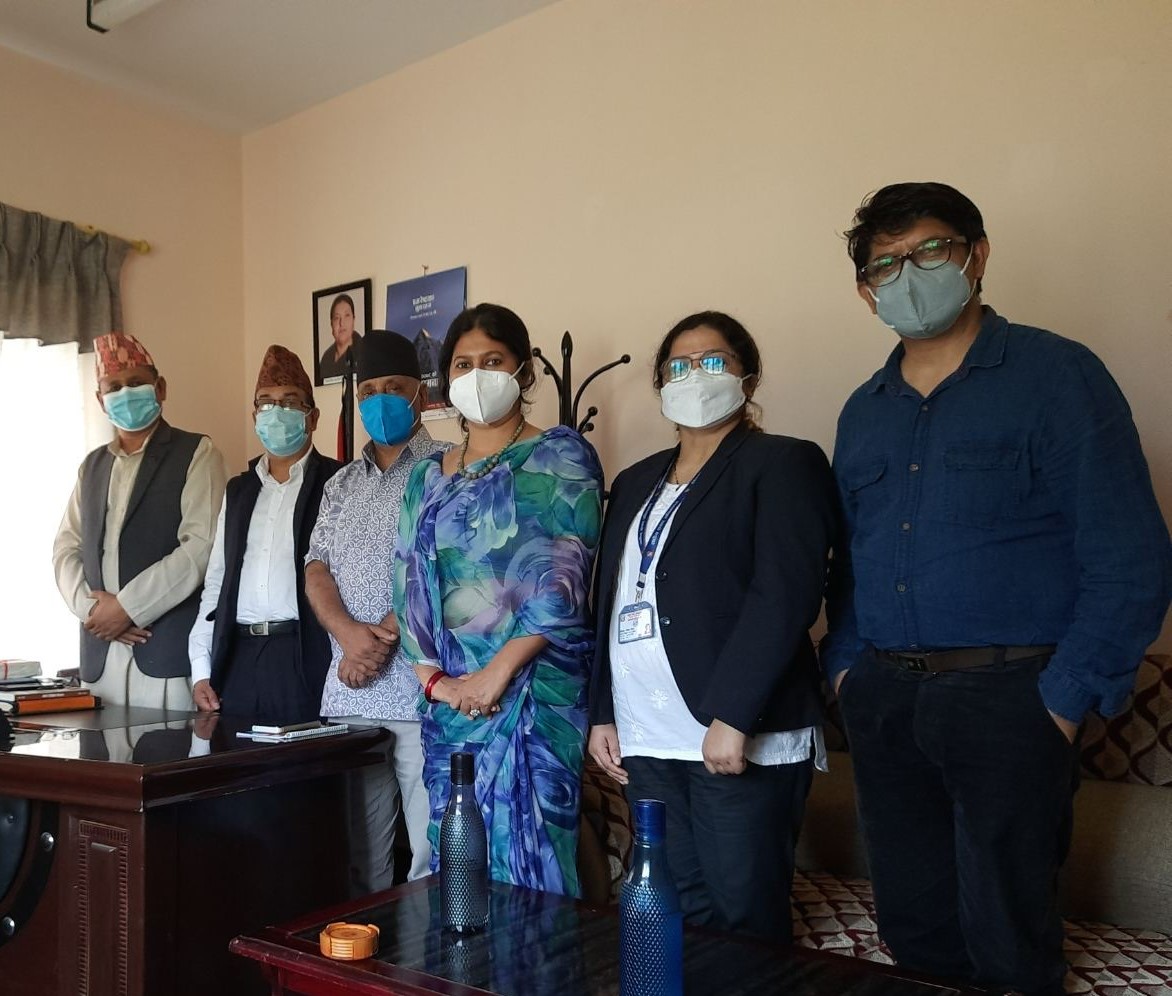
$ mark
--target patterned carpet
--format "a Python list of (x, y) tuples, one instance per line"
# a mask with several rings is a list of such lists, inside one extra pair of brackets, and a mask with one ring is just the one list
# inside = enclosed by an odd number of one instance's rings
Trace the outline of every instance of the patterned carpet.
[[(1101, 996), (1172, 996), (1172, 937), (1147, 931), (1127, 930), (1081, 921), (1066, 921), (1066, 948), (1070, 968), (1066, 981), (1067, 993)], [(797, 872), (793, 892), (795, 941), (798, 945), (888, 964), (892, 961), (877, 936), (870, 882), (865, 879), (844, 879), (825, 873)]]

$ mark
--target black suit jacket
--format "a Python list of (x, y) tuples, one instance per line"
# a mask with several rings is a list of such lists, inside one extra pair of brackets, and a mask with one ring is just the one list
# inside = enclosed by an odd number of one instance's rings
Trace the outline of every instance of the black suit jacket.
[[(742, 425), (730, 433), (698, 474), (663, 540), (655, 581), (658, 625), (676, 682), (693, 716), (705, 726), (715, 717), (747, 734), (805, 728), (820, 721), (822, 710), (817, 662), (808, 632), (820, 611), (828, 553), (837, 527), (836, 492), (828, 461), (816, 443), (751, 431)], [(618, 572), (629, 529), (649, 496), (676, 457), (679, 447), (655, 454), (622, 472), (614, 482), (601, 538), (594, 598), (597, 621), (597, 649), (590, 687), (590, 721), (595, 725), (614, 722), (609, 647), (611, 616), (622, 608), (614, 603)]]
[[(259, 457), (250, 462), (248, 470), (229, 481), (226, 490), (224, 537), (225, 574), (216, 608), (209, 617), (214, 623), (211, 653), (211, 684), (218, 694), (222, 692), (236, 637), (236, 622), (241, 573), (251, 518), (261, 489), (261, 483), (255, 469)], [(342, 466), (312, 449), (309, 454), (294, 511), (294, 551), (299, 619), (300, 655), (296, 665), (311, 695), (320, 697), (331, 658), (331, 650), (328, 635), (315, 616), (305, 596), (304, 564), (325, 484)]]

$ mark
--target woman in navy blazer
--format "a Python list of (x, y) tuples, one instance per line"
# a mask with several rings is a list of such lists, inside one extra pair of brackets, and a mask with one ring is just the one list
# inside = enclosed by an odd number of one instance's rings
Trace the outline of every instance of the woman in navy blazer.
[(834, 483), (826, 457), (816, 443), (762, 432), (748, 409), (761, 375), (760, 353), (748, 331), (728, 314), (705, 312), (683, 319), (666, 335), (657, 352), (654, 380), (665, 417), (677, 424), (679, 443), (622, 471), (613, 484), (601, 539), (594, 593), (598, 625), (596, 660), (590, 683), (590, 753), (609, 775), (628, 787), (628, 799), (659, 798), (668, 803), (667, 856), (687, 921), (789, 941), (792, 936), (789, 903), (795, 845), (816, 758), (822, 756), (820, 678), (808, 630), (819, 614), (827, 559), (837, 520)]

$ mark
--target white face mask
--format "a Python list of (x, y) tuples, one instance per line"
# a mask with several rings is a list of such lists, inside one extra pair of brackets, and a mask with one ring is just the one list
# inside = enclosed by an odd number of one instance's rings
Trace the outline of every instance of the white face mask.
[(703, 428), (720, 423), (742, 407), (747, 400), (742, 387), (743, 379), (727, 372), (713, 374), (697, 367), (685, 379), (664, 384), (660, 392), (662, 414), (677, 425), (693, 428)]
[(475, 368), (453, 380), (450, 384), (448, 393), (451, 402), (468, 421), (483, 424), (493, 423), (506, 416), (520, 398), (520, 389), (516, 378), (522, 368), (511, 375), (502, 371)]

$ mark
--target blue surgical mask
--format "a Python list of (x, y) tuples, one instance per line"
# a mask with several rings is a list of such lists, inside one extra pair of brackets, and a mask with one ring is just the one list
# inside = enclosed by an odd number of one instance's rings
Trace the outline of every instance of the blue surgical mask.
[(104, 395), (102, 399), (108, 417), (112, 424), (123, 431), (132, 432), (139, 431), (148, 427), (156, 421), (161, 413), (161, 406), (157, 400), (155, 384), (147, 384), (122, 388)]
[(869, 291), (875, 300), (878, 317), (901, 336), (912, 339), (931, 339), (951, 328), (974, 293), (975, 284), (970, 285), (964, 273), (971, 258), (971, 251), (962, 268), (950, 262), (931, 270), (924, 270), (907, 261), (900, 275), (895, 281)]
[(416, 413), (413, 407), (414, 398), (410, 401), (397, 394), (378, 393), (363, 399), (359, 404), (359, 412), (364, 428), (370, 437), (377, 445), (386, 446), (397, 445), (410, 437), (416, 422)]
[(267, 452), (278, 457), (285, 457), (293, 455), (303, 447), (308, 437), (306, 413), (295, 409), (285, 409), (278, 406), (269, 410), (256, 413), (255, 431)]

